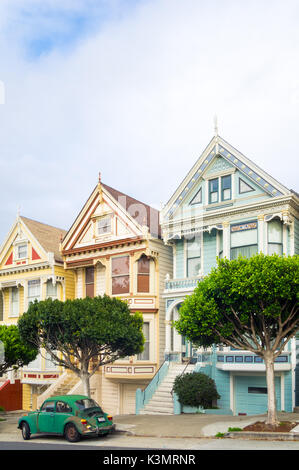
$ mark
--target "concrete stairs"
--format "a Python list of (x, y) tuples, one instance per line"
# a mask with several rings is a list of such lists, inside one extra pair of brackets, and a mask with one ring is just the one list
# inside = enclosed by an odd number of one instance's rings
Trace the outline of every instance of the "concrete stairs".
[(69, 373), (68, 373), (64, 380), (51, 392), (50, 396), (63, 395), (67, 395), (74, 386), (78, 383), (79, 379), (75, 374)]
[(140, 414), (170, 415), (173, 414), (173, 402), (172, 393), (171, 393), (176, 376), (182, 374), (183, 372), (188, 373), (193, 372), (194, 368), (194, 365), (188, 365), (186, 369), (186, 364), (171, 363), (169, 368), (168, 373), (164, 379), (158, 387), (152, 398), (148, 403), (143, 410), (140, 410)]

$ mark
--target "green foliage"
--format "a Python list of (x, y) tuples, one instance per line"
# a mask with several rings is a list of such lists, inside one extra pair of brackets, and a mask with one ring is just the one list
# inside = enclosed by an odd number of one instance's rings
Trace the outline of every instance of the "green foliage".
[(0, 364), (0, 375), (9, 370), (13, 369), (17, 369), (24, 366), (28, 364), (35, 359), (38, 353), (38, 349), (34, 346), (29, 344), (22, 339), (19, 332), (18, 327), (15, 325), (6, 326), (8, 325), (0, 325), (0, 339), (4, 346), (4, 363)]
[(247, 349), (248, 344), (259, 343), (264, 347), (266, 336), (269, 343), (277, 338), (278, 333), (283, 338), (291, 338), (299, 329), (298, 300), (299, 270), (299, 256), (283, 257), (277, 255), (267, 256), (263, 254), (258, 254), (248, 259), (240, 257), (236, 260), (218, 259), (218, 266), (199, 284), (192, 294), (185, 299), (180, 310), (180, 317), (175, 326), (179, 333), (201, 346), (208, 346), (225, 342), (230, 345)]
[(181, 404), (187, 406), (196, 407), (211, 408), (213, 401), (221, 398), (217, 392), (215, 382), (209, 377), (205, 374), (198, 372), (189, 373), (179, 376), (177, 376), (174, 382), (174, 392), (178, 395), (178, 399)]
[(243, 431), (241, 428), (237, 427), (229, 427), (228, 430), (228, 432), (238, 432)]
[(76, 358), (88, 357), (90, 359), (99, 355), (115, 359), (140, 353), (143, 349), (144, 339), (142, 331), (143, 319), (140, 313), (131, 314), (127, 304), (119, 299), (105, 296), (101, 297), (68, 300), (64, 302), (50, 299), (43, 301), (31, 303), (27, 312), (17, 321), (21, 336), (28, 344), (33, 344), (52, 350), (59, 350), (69, 355), (72, 351)]

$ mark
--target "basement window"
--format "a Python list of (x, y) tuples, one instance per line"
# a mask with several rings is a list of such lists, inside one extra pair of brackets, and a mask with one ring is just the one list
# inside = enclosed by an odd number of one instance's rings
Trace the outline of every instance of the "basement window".
[(257, 394), (267, 394), (267, 387), (248, 387), (248, 393)]

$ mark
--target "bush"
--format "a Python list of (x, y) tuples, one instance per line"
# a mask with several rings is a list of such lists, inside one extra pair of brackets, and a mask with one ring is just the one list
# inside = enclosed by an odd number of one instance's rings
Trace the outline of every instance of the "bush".
[(178, 395), (178, 399), (181, 405), (196, 407), (211, 408), (213, 401), (219, 399), (220, 395), (218, 394), (214, 380), (207, 376), (206, 374), (198, 372), (188, 373), (181, 376), (177, 376), (174, 383), (174, 392)]

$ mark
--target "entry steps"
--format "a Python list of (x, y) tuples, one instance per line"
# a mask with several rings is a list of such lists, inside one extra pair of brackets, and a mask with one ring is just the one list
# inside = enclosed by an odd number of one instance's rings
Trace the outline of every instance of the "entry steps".
[(167, 375), (158, 387), (156, 391), (151, 399), (145, 407), (139, 413), (141, 414), (170, 415), (174, 414), (173, 409), (173, 398), (171, 393), (173, 386), (175, 378), (183, 373), (189, 373), (194, 371), (195, 365), (190, 364), (187, 366), (184, 364), (171, 363)]

